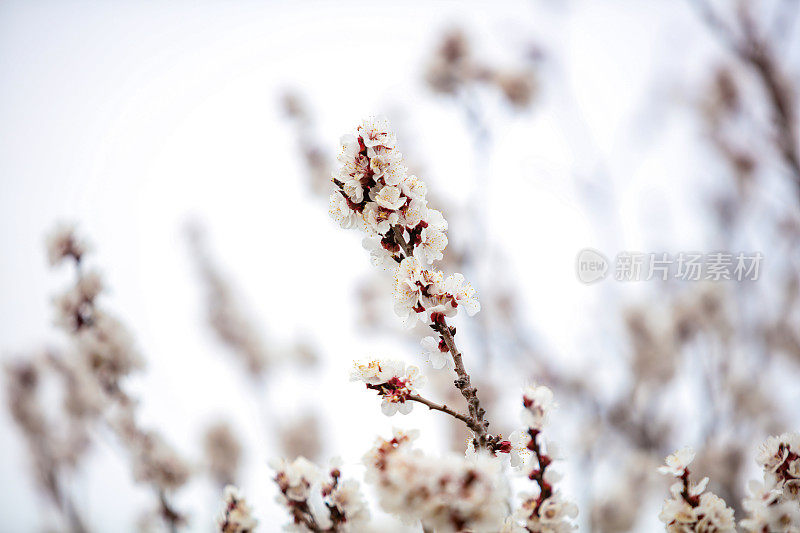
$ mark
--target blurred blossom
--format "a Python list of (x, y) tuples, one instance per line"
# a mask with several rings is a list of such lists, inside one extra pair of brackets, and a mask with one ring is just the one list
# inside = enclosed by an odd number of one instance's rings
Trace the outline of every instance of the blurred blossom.
[(222, 421), (211, 425), (206, 430), (204, 437), (204, 450), (207, 467), (213, 479), (222, 487), (233, 484), (237, 480), (242, 454), (242, 446), (228, 423)]

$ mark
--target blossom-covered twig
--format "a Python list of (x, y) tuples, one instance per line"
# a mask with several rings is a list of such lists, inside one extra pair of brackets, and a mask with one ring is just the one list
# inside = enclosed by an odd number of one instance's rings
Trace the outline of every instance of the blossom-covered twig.
[(734, 28), (725, 23), (707, 0), (691, 0), (692, 5), (696, 7), (703, 19), (713, 31), (750, 72), (759, 80), (766, 96), (766, 103), (769, 107), (775, 129), (774, 144), (789, 171), (800, 194), (800, 150), (797, 123), (797, 92), (788, 76), (784, 72), (776, 52), (779, 47), (769, 41), (757, 26), (756, 22), (745, 3), (737, 3), (736, 16), (737, 27)]
[(206, 245), (204, 232), (198, 224), (192, 224), (186, 231), (192, 255), (205, 289), (207, 323), (218, 338), (230, 351), (234, 356), (239, 357), (254, 378), (259, 378), (267, 371), (276, 358), (272, 350), (268, 350), (260, 330), (243, 309), (229, 283), (213, 262)]
[[(64, 488), (63, 473), (71, 461), (74, 467), (75, 454), (69, 445), (61, 442), (58, 429), (52, 426), (47, 419), (40, 397), (41, 390), (41, 362), (37, 360), (16, 362), (6, 366), (6, 386), (8, 403), (13, 418), (25, 437), (34, 463), (37, 481), (50, 500), (63, 516), (69, 530), (75, 533), (83, 533), (87, 528), (71, 496)], [(84, 447), (81, 442), (81, 452)]]
[[(296, 531), (318, 533), (355, 533), (362, 530), (370, 516), (358, 482), (354, 480), (341, 480), (341, 473), (338, 459), (333, 461), (326, 479), (318, 467), (303, 457), (299, 457), (292, 462), (281, 459), (271, 464), (276, 473), (275, 479), (280, 491), (279, 502), (283, 504), (289, 512)], [(311, 502), (314, 497), (319, 497), (327, 511), (327, 516), (315, 512)]]
[(435, 531), (440, 533), (470, 531), (477, 533), (499, 531), (506, 514), (506, 500), (509, 490), (498, 459), (485, 452), (480, 452), (469, 459), (459, 455), (448, 455), (441, 457), (426, 456), (411, 446), (418, 433), (395, 430), (391, 439), (379, 439), (376, 445), (363, 458), (367, 471), (366, 480), (376, 488), (382, 508), (408, 521), (420, 521), (425, 531)]
[(425, 383), (425, 377), (419, 375), (419, 369), (412, 365), (407, 367), (403, 362), (392, 360), (372, 360), (365, 363), (356, 364), (351, 375), (351, 380), (364, 382), (367, 389), (375, 390), (383, 400), (382, 411), (389, 416), (393, 415), (397, 412), (408, 414), (412, 408), (411, 402), (421, 403), (430, 409), (439, 411), (449, 415), (463, 422), (468, 428), (477, 433), (480, 428), (474, 418), (454, 410), (443, 404), (438, 404), (422, 396), (415, 391)]
[(57, 312), (57, 323), (65, 332), (73, 343), (77, 357), (72, 368), (76, 376), (82, 374), (82, 385), (102, 398), (97, 402), (102, 411), (102, 419), (118, 437), (127, 450), (133, 464), (133, 472), (136, 480), (151, 485), (158, 498), (159, 511), (169, 529), (175, 531), (185, 518), (170, 503), (167, 493), (185, 485), (190, 475), (189, 467), (171, 446), (156, 432), (142, 428), (136, 420), (135, 402), (126, 391), (123, 382), (126, 377), (143, 366), (143, 361), (128, 330), (122, 323), (99, 306), (97, 300), (104, 290), (98, 273), (87, 272), (83, 264), (86, 247), (76, 234), (73, 226), (61, 226), (48, 238), (48, 256), (53, 267), (68, 259), (73, 263), (76, 278), (73, 286), (55, 300)]
[(763, 482), (752, 481), (749, 485), (750, 494), (745, 500), (743, 505), (749, 516), (739, 523), (747, 533), (792, 532), (800, 530), (800, 433), (788, 433), (777, 436), (770, 436), (760, 447), (757, 461), (763, 470)]
[(454, 339), (455, 330), (447, 324), (446, 318), (455, 315), (459, 307), (463, 307), (471, 316), (481, 308), (474, 291), (461, 274), (453, 274), (445, 279), (442, 272), (424, 267), (440, 259), (447, 244), (447, 223), (438, 211), (427, 206), (425, 183), (415, 176), (408, 174), (396, 145), (396, 140), (386, 119), (365, 120), (357, 129), (357, 136), (344, 136), (339, 157), (340, 167), (332, 179), (337, 188), (331, 197), (330, 211), (343, 227), (357, 226), (367, 234), (363, 245), (370, 250), (373, 264), (394, 272), (395, 310), (409, 327), (421, 320), (440, 335), (452, 356), (458, 377), (454, 382), (467, 402), (474, 429), (476, 446), (487, 447), (488, 423), (484, 418), (484, 412)]
[[(208, 326), (220, 343), (245, 367), (254, 402), (262, 412), (260, 418), (274, 426), (269, 429), (270, 434), (277, 434), (283, 446), (284, 452), (314, 458), (321, 446), (319, 440), (319, 420), (311, 414), (289, 424), (283, 423), (265, 409), (265, 393), (272, 389), (268, 380), (279, 365), (293, 363), (307, 369), (318, 363), (318, 356), (314, 348), (302, 341), (296, 341), (287, 347), (265, 335), (263, 329), (234, 289), (234, 285), (221, 269), (208, 244), (204, 227), (198, 221), (193, 221), (185, 228), (192, 259), (196, 266), (205, 295), (204, 309)], [(303, 427), (302, 439), (298, 439), (295, 427)], [(302, 440), (302, 450), (296, 447), (298, 440)], [(232, 479), (223, 482), (223, 486), (232, 483)]]
[(432, 90), (439, 93), (454, 95), (459, 94), (472, 85), (485, 85), (494, 87), (500, 90), (508, 103), (517, 108), (523, 109), (529, 106), (537, 93), (538, 81), (534, 72), (528, 68), (500, 68), (478, 60), (472, 52), (468, 38), (462, 30), (454, 29), (444, 34), (436, 50), (430, 57), (425, 74), (425, 81)]
[[(577, 507), (572, 503), (563, 499), (560, 492), (554, 489), (554, 483), (560, 479), (559, 475), (549, 468), (557, 456), (554, 445), (548, 442), (546, 447), (542, 441), (542, 430), (548, 421), (551, 410), (555, 407), (552, 391), (544, 386), (533, 386), (525, 389), (523, 396), (522, 422), (526, 427), (525, 433), (517, 433), (507, 445), (506, 450), (511, 453), (529, 452), (536, 463), (528, 473), (528, 478), (536, 483), (538, 494), (524, 496), (522, 504), (506, 523), (503, 532), (510, 533), (522, 532), (541, 533), (547, 532), (562, 533), (571, 531), (576, 528), (571, 521), (577, 514)], [(522, 462), (518, 459), (512, 458), (512, 464)]]
[(671, 497), (664, 502), (659, 518), (666, 525), (666, 531), (671, 533), (696, 532), (709, 532), (730, 533), (735, 532), (734, 514), (733, 510), (726, 506), (726, 502), (711, 492), (704, 492), (710, 478), (706, 477), (696, 484), (690, 483), (688, 465), (693, 461), (695, 454), (691, 448), (685, 447), (666, 458), (666, 465), (658, 468), (659, 473), (673, 476), (678, 480), (670, 487)]
[(223, 489), (223, 508), (217, 519), (217, 529), (218, 533), (250, 533), (255, 530), (258, 522), (252, 515), (252, 510), (235, 486), (229, 485)]

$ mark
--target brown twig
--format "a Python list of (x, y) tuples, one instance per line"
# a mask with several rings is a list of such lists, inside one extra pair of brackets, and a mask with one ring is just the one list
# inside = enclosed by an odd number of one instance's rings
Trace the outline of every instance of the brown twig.
[(527, 448), (532, 451), (536, 458), (539, 466), (529, 474), (529, 478), (537, 483), (539, 487), (539, 494), (534, 512), (538, 515), (542, 503), (553, 494), (551, 485), (546, 480), (546, 470), (553, 460), (550, 457), (542, 452), (541, 447), (537, 439), (540, 434), (539, 430), (529, 427), (528, 432), (531, 440)]
[(163, 490), (160, 490), (158, 495), (160, 506), (160, 513), (167, 525), (170, 532), (172, 533), (176, 533), (179, 525), (183, 522), (183, 518), (181, 514), (176, 511), (172, 506)]
[(795, 125), (795, 114), (796, 110), (794, 93), (789, 81), (782, 72), (773, 49), (765, 38), (759, 34), (755, 22), (743, 6), (738, 13), (740, 27), (740, 36), (724, 23), (706, 0), (692, 0), (691, 4), (696, 7), (704, 21), (742, 63), (751, 70), (764, 88), (776, 128), (776, 142), (778, 150), (787, 166), (800, 195), (800, 151), (798, 151), (798, 134)]
[(409, 395), (407, 400), (418, 402), (426, 406), (430, 409), (439, 411), (447, 414), (465, 423), (473, 431), (477, 432), (479, 426), (477, 426), (475, 420), (471, 417), (458, 412), (450, 408), (443, 404), (442, 405), (438, 404), (418, 395)]
[(443, 317), (440, 324), (435, 323), (430, 326), (441, 335), (453, 359), (455, 366), (455, 370), (458, 377), (454, 382), (455, 385), (459, 390), (467, 402), (470, 414), (474, 422), (474, 426), (473, 430), (476, 434), (477, 445), (482, 448), (486, 447), (489, 422), (484, 420), (485, 410), (480, 406), (480, 402), (477, 394), (477, 388), (471, 385), (471, 379), (464, 366), (462, 356), (455, 343), (453, 335), (453, 330), (447, 325), (446, 321)]

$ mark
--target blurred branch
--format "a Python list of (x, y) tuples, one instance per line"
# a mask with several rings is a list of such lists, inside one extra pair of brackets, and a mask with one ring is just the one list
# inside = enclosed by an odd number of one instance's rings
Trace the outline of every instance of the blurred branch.
[(741, 4), (736, 16), (738, 27), (735, 31), (725, 23), (707, 0), (689, 0), (714, 34), (718, 36), (731, 53), (757, 78), (766, 94), (776, 131), (776, 146), (791, 176), (800, 199), (800, 157), (796, 122), (796, 95), (789, 80), (782, 71), (780, 62), (775, 53), (775, 43), (771, 43), (759, 30), (745, 4)]

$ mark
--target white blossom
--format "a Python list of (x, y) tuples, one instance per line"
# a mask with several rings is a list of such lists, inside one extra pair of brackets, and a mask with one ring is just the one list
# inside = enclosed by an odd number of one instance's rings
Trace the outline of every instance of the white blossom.
[(396, 145), (396, 136), (391, 132), (391, 128), (388, 119), (382, 116), (367, 118), (358, 128), (358, 132), (362, 139), (365, 146), (370, 149), (380, 146), (393, 149)]
[(398, 412), (405, 414), (410, 413), (413, 407), (413, 402), (409, 400), (409, 396), (416, 395), (419, 388), (425, 385), (426, 379), (416, 366), (410, 365), (406, 367), (405, 363), (395, 360), (371, 360), (364, 363), (356, 363), (351, 374), (351, 381), (361, 381), (365, 383), (368, 389), (376, 390), (382, 398), (381, 411), (388, 416), (392, 416)]
[(356, 224), (357, 216), (356, 212), (350, 209), (345, 199), (339, 194), (330, 195), (329, 208), (329, 215), (343, 228), (347, 229), (351, 228)]
[(223, 504), (224, 506), (217, 519), (217, 531), (220, 533), (248, 533), (254, 531), (258, 522), (252, 515), (252, 510), (240, 493), (238, 489), (231, 485), (224, 487), (223, 496)]
[(443, 340), (438, 340), (428, 335), (421, 340), (421, 344), (433, 368), (438, 370), (451, 365), (452, 361), (449, 351)]
[[(523, 466), (531, 456), (531, 451), (527, 448), (532, 439), (526, 431), (516, 430), (510, 434), (508, 439), (511, 445), (511, 449), (509, 453), (510, 459), (510, 466), (513, 468), (519, 468)], [(552, 472), (549, 469), (546, 473)]]
[(339, 531), (356, 533), (363, 530), (364, 525), (370, 520), (370, 514), (365, 499), (361, 491), (360, 484), (355, 480), (349, 479), (338, 483), (336, 487), (332, 489), (327, 499), (331, 506), (335, 507), (339, 514), (346, 517), (346, 521), (339, 526)]
[(523, 407), (521, 416), (524, 426), (540, 430), (548, 423), (550, 413), (556, 406), (552, 392), (547, 386), (534, 386), (526, 387), (523, 393)]
[(413, 257), (409, 257), (402, 260), (394, 274), (394, 292), (393, 290), (395, 312), (401, 317), (407, 319), (412, 325), (417, 319), (417, 313), (415, 308), (420, 304), (422, 277), (422, 268), (418, 260)]
[(766, 471), (771, 472), (775, 472), (786, 460), (791, 452), (800, 453), (800, 434), (792, 434), (786, 433), (781, 435), (768, 437), (766, 441), (759, 446), (756, 462)]
[(427, 202), (423, 199), (418, 199), (410, 198), (405, 205), (401, 206), (399, 213), (403, 216), (399, 220), (402, 225), (406, 227), (415, 229), (422, 224), (427, 224), (426, 218), (429, 211), (427, 206)]
[[(277, 499), (288, 511), (292, 521), (284, 530), (304, 533), (318, 531), (335, 531), (345, 533), (356, 533), (364, 530), (370, 515), (358, 483), (354, 480), (341, 480), (340, 459), (336, 458), (332, 460), (327, 475), (323, 475), (321, 469), (301, 456), (291, 463), (281, 459), (272, 463), (272, 467), (276, 470), (276, 481), (281, 493)], [(310, 501), (318, 492), (327, 513), (317, 511)]]
[(694, 459), (695, 453), (691, 447), (687, 446), (670, 455), (665, 459), (666, 464), (658, 468), (659, 473), (671, 475), (678, 477), (682, 476), (686, 468)]
[(297, 502), (307, 501), (311, 494), (312, 487), (320, 478), (319, 468), (304, 457), (299, 457), (290, 463), (284, 459), (280, 459), (273, 461), (270, 465), (276, 472), (276, 481), (281, 491), (279, 498), (279, 502), (287, 503), (292, 501)]
[(138, 423), (132, 405), (126, 405), (119, 408), (119, 412), (111, 419), (111, 427), (128, 449), (133, 465), (133, 476), (136, 481), (150, 484), (162, 491), (171, 491), (182, 487), (188, 480), (191, 474), (190, 467), (177, 452), (156, 432), (149, 430), (142, 429)]
[(415, 256), (419, 258), (422, 263), (431, 264), (443, 258), (443, 253), (448, 243), (447, 236), (442, 232), (430, 227), (426, 227), (421, 230), (420, 241), (419, 245), (415, 249)]
[(576, 527), (571, 521), (578, 515), (578, 507), (573, 503), (563, 499), (560, 492), (556, 491), (537, 506), (538, 498), (531, 495), (526, 497), (522, 506), (515, 512), (514, 517), (521, 522), (524, 531), (539, 533), (565, 533), (573, 531)]
[(473, 459), (452, 455), (441, 457), (429, 457), (412, 449), (410, 441), (405, 435), (396, 435), (390, 440), (382, 440), (363, 458), (368, 472), (368, 479), (376, 488), (381, 507), (407, 521), (420, 521), (426, 528), (441, 532), (472, 531), (476, 533), (498, 531), (502, 526), (506, 513), (507, 483), (502, 475), (501, 464), (497, 459), (480, 453)]
[(63, 224), (54, 229), (46, 238), (46, 246), (48, 259), (51, 266), (55, 266), (61, 262), (64, 258), (71, 257), (76, 261), (80, 260), (87, 250), (87, 246), (83, 240), (76, 235), (75, 226), (71, 224)]
[(381, 207), (390, 211), (396, 211), (406, 202), (406, 198), (402, 196), (399, 188), (394, 186), (389, 186), (387, 185), (380, 190), (375, 196), (375, 202)]
[(367, 203), (362, 214), (363, 218), (363, 222), (366, 226), (367, 231), (375, 235), (386, 235), (392, 227), (398, 223), (399, 219), (399, 213), (394, 211), (388, 210), (375, 203)]
[(466, 281), (463, 275), (459, 273), (455, 273), (445, 280), (444, 289), (448, 294), (452, 296), (457, 304), (462, 306), (469, 316), (473, 316), (480, 310), (480, 306), (475, 289)]
[(795, 533), (800, 532), (800, 433), (786, 433), (778, 436), (771, 436), (760, 445), (757, 460), (763, 471), (763, 482), (751, 481), (749, 485), (749, 495), (743, 502), (743, 506), (748, 516), (739, 524), (747, 532), (759, 533), (764, 531), (787, 532)]
[(397, 265), (393, 258), (392, 254), (382, 245), (381, 241), (375, 238), (365, 237), (362, 241), (362, 245), (370, 254), (370, 260), (373, 266), (380, 268), (387, 271), (393, 271)]
[(686, 447), (667, 457), (665, 466), (658, 467), (658, 471), (679, 478), (676, 482), (671, 485), (670, 490), (671, 497), (664, 501), (659, 518), (665, 525), (667, 531), (676, 533), (691, 532), (709, 532), (730, 533), (735, 532), (734, 513), (721, 498), (711, 492), (704, 492), (709, 478), (704, 478), (698, 483), (694, 484), (690, 483), (687, 468), (694, 458), (694, 452), (690, 447)]
[[(403, 194), (413, 200), (423, 201), (426, 198), (427, 188), (423, 180), (413, 175), (407, 175), (400, 184)], [(447, 228), (445, 220), (443, 229), (441, 229), (441, 225), (444, 220), (440, 212), (435, 210), (429, 209), (425, 221), (430, 225), (434, 225), (441, 231), (445, 231)]]

